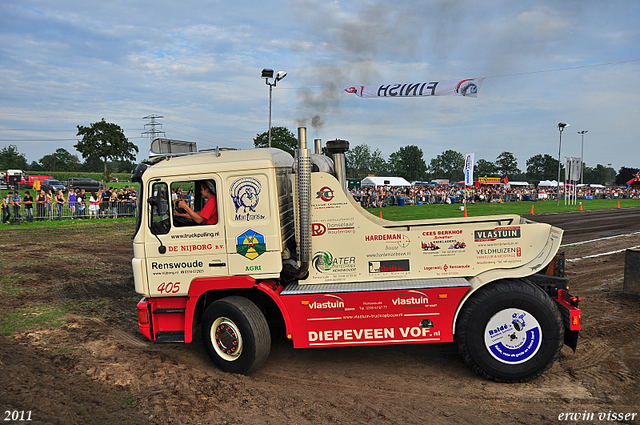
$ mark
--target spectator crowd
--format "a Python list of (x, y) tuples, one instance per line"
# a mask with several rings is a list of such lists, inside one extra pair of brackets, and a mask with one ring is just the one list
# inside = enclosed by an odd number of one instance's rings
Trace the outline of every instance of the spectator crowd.
[[(449, 204), (466, 202), (473, 203), (487, 202), (496, 203), (524, 201), (555, 200), (557, 195), (556, 187), (510, 187), (499, 185), (485, 185), (468, 189), (461, 187), (453, 187), (446, 185), (417, 185), (404, 187), (392, 186), (386, 186), (355, 188), (351, 189), (350, 194), (365, 208), (374, 208), (395, 205)], [(577, 188), (576, 198), (584, 199), (638, 198), (640, 194), (640, 188), (617, 188), (609, 189), (584, 186)], [(560, 195), (564, 197), (564, 191)]]
[(7, 195), (2, 198), (2, 223), (9, 223), (13, 221), (24, 222), (51, 220), (59, 220), (63, 217), (80, 220), (87, 219), (93, 219), (116, 218), (124, 216), (134, 216), (137, 205), (137, 195), (134, 187), (125, 186), (119, 189), (110, 187), (106, 190), (102, 189), (97, 192), (88, 193), (83, 189), (77, 192), (71, 187), (66, 195), (59, 189), (55, 194), (50, 190), (34, 191), (34, 198), (29, 190), (25, 190), (22, 197), (19, 191), (9, 191)]

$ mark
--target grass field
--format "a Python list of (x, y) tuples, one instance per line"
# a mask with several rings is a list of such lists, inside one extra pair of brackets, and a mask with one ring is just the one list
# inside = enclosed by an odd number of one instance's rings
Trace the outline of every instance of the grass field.
[[(539, 201), (533, 202), (487, 203), (467, 204), (467, 216), (472, 217), (507, 214), (529, 215), (533, 206), (534, 214), (555, 213), (575, 211), (579, 211), (579, 205), (566, 205), (562, 203), (557, 207), (555, 201)], [(463, 217), (465, 211), (461, 210), (462, 204), (444, 205), (417, 205), (393, 206), (382, 208), (374, 208), (366, 210), (379, 218), (381, 212), (383, 218), (392, 221), (417, 220), (423, 219)], [(125, 218), (93, 220), (84, 220), (80, 221), (67, 219), (40, 222), (26, 223), (16, 227), (89, 226), (93, 225), (97, 222), (113, 222), (118, 223), (135, 221), (133, 217)], [(582, 207), (584, 211), (603, 209), (616, 209), (619, 201), (620, 208), (640, 207), (640, 199), (612, 199), (610, 200), (588, 200), (582, 201)]]
[[(533, 202), (484, 203), (467, 204), (467, 215), (471, 217), (506, 214), (529, 215), (533, 206), (534, 214), (569, 212), (579, 210), (579, 205), (564, 205), (563, 200), (558, 207), (555, 201), (539, 201)], [(393, 206), (382, 208), (374, 208), (367, 210), (378, 217), (381, 212), (384, 219), (396, 221), (438, 218), (447, 218), (462, 217), (465, 212), (460, 210), (463, 204), (454, 204), (450, 205), (417, 205)], [(605, 199), (603, 200), (582, 200), (582, 207), (584, 211), (617, 208), (619, 200), (620, 208), (640, 207), (640, 199)]]

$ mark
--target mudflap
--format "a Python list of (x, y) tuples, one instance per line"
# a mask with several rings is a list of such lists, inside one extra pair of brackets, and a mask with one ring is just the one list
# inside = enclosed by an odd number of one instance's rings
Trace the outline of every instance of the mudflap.
[(582, 298), (573, 296), (563, 289), (557, 289), (557, 296), (553, 298), (556, 302), (563, 318), (565, 329), (564, 343), (575, 352), (577, 348), (578, 339), (581, 328), (580, 323), (580, 314), (581, 310), (577, 307)]
[(527, 279), (538, 286), (554, 300), (562, 316), (565, 329), (564, 344), (571, 348), (575, 352), (577, 348), (578, 340), (581, 328), (580, 323), (580, 315), (581, 311), (578, 305), (582, 298), (573, 296), (567, 291), (568, 279), (564, 277), (564, 253), (559, 253), (557, 257), (550, 263), (545, 273), (539, 273), (528, 277)]

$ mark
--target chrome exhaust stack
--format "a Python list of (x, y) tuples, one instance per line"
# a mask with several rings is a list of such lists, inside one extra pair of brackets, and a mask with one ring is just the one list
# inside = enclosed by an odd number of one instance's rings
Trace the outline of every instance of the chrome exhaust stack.
[(346, 176), (346, 165), (345, 152), (349, 150), (349, 141), (337, 139), (326, 143), (326, 147), (329, 153), (333, 155), (335, 171), (336, 177), (340, 183), (344, 192), (348, 194), (348, 182)]
[(300, 270), (295, 277), (303, 277), (307, 274), (311, 260), (311, 165), (310, 152), (307, 148), (306, 135), (306, 127), (298, 127), (298, 138), (299, 146), (296, 152), (297, 166), (296, 172), (297, 176), (297, 195), (298, 201), (296, 207), (298, 212), (296, 221), (298, 225), (298, 254), (300, 265)]

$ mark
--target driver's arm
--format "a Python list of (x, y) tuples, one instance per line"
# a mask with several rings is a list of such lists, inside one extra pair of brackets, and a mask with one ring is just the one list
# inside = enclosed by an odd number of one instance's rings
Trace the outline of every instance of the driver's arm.
[(174, 215), (177, 216), (186, 217), (191, 219), (198, 224), (202, 224), (205, 220), (205, 219), (192, 210), (188, 205), (183, 199), (179, 199), (177, 203), (177, 207), (184, 209), (187, 213), (181, 213), (176, 210), (173, 211)]

